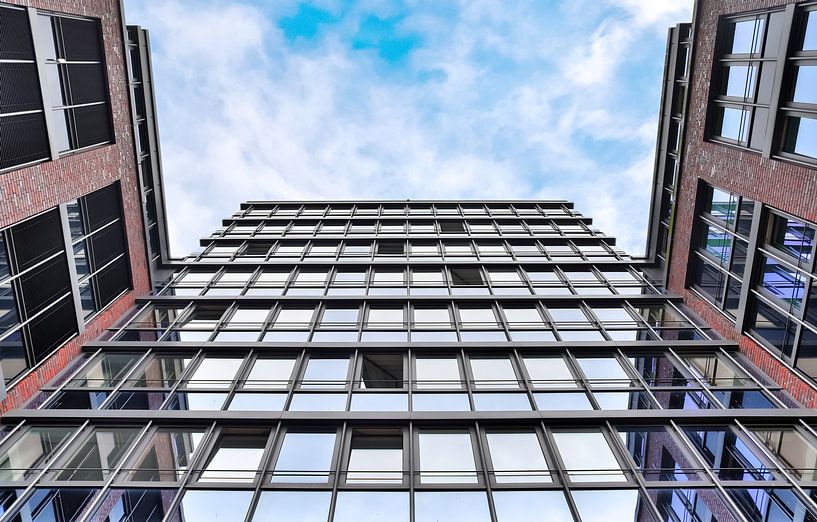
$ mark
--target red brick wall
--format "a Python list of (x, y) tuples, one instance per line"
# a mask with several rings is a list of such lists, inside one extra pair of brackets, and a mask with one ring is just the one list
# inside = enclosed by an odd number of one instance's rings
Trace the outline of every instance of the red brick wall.
[(133, 141), (122, 23), (118, 0), (1, 0), (9, 3), (101, 19), (116, 144), (110, 145), (0, 175), (0, 227), (6, 227), (25, 218), (108, 185), (117, 180), (121, 181), (125, 228), (129, 249), (133, 290), (122, 297), (88, 324), (84, 334), (68, 342), (48, 361), (9, 392), (9, 397), (0, 404), (0, 413), (20, 405), (35, 392), (38, 386), (51, 379), (77, 354), (82, 343), (96, 337), (133, 305), (134, 295), (148, 293), (150, 285), (143, 235), (142, 213)]
[(672, 258), (670, 263), (668, 287), (671, 291), (684, 295), (687, 304), (725, 337), (737, 341), (742, 352), (755, 364), (796, 397), (810, 406), (817, 406), (817, 393), (753, 340), (737, 333), (734, 325), (705, 301), (684, 288), (694, 214), (695, 195), (699, 179), (813, 221), (817, 221), (817, 171), (797, 165), (764, 158), (759, 154), (705, 141), (705, 126), (718, 20), (720, 16), (785, 5), (794, 0), (698, 0), (693, 62), (684, 156), (677, 196)]

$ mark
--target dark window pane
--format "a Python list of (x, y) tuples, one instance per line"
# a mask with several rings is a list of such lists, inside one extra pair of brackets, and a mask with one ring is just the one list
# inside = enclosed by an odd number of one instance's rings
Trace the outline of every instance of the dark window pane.
[(91, 239), (92, 253), (92, 269), (97, 270), (118, 256), (125, 252), (124, 236), (121, 223), (115, 223), (98, 233), (93, 235)]
[(402, 242), (398, 242), (380, 241), (377, 245), (377, 254), (382, 255), (401, 255), (405, 253), (405, 244)]
[(736, 230), (738, 234), (741, 234), (746, 236), (750, 235), (755, 202), (753, 200), (744, 197), (741, 201)]
[(43, 110), (36, 63), (0, 63), (0, 83), (3, 87), (3, 95), (0, 99), (0, 114), (38, 110)]
[(75, 121), (77, 136), (76, 148), (80, 148), (93, 145), (110, 142), (113, 138), (112, 130), (110, 124), (110, 114), (108, 104), (99, 105), (77, 108), (72, 110)]
[(14, 521), (19, 522), (26, 520), (49, 522), (53, 521), (72, 522), (82, 519), (86, 514), (85, 510), (89, 508), (92, 500), (100, 490), (96, 489), (88, 489), (68, 488), (50, 489), (36, 488), (31, 498), (23, 505)]
[(43, 114), (39, 113), (0, 118), (0, 163), (0, 170), (39, 160), (44, 160), (50, 158), (50, 151)]
[(21, 331), (18, 331), (4, 338), (0, 343), (0, 368), (2, 368), (2, 375), (5, 381), (8, 382), (16, 377), (27, 368), (26, 356)]
[(69, 85), (70, 98), (70, 104), (75, 105), (105, 101), (106, 99), (106, 84), (104, 71), (100, 64), (70, 64), (66, 66)]
[(382, 355), (362, 355), (362, 362), (360, 388), (365, 389), (390, 388), (403, 388), (403, 360), (401, 354), (384, 354)]
[(29, 23), (28, 14), (25, 9), (16, 9), (0, 8), (0, 23), (4, 29), (0, 33), (0, 59), (19, 60), (33, 60), (34, 56), (33, 43)]
[(40, 311), (70, 290), (70, 281), (67, 263), (63, 254), (59, 256), (25, 274), (20, 279), (21, 292), (25, 310), (26, 317), (29, 318)]
[(812, 118), (788, 117), (786, 120), (786, 125), (785, 138), (783, 148), (785, 151), (813, 158), (817, 158), (817, 119)]
[(734, 245), (734, 249), (732, 253), (731, 265), (730, 272), (740, 277), (743, 277), (748, 251), (748, 243), (740, 239), (736, 239)]
[(477, 268), (451, 268), (451, 279), (452, 285), (459, 286), (479, 286), (484, 285), (484, 283), (480, 270)]
[(803, 328), (797, 353), (796, 367), (812, 377), (817, 379), (817, 335), (807, 328)]
[(30, 335), (30, 342), (34, 357), (34, 363), (38, 362), (45, 358), (55, 348), (70, 337), (77, 333), (77, 319), (73, 301), (69, 295), (62, 302), (51, 309), (46, 313), (31, 322), (28, 328)]
[(701, 291), (708, 295), (714, 300), (719, 302), (723, 293), (724, 288), (726, 281), (726, 275), (722, 272), (699, 258), (695, 258), (693, 268), (693, 281)]
[(100, 30), (99, 23), (95, 20), (82, 20), (70, 18), (60, 18), (65, 55), (65, 58), (70, 61), (102, 61), (102, 54), (100, 42)]
[(135, 428), (96, 428), (93, 434), (71, 452), (71, 456), (62, 471), (58, 472), (58, 480), (104, 480), (113, 469), (117, 466), (118, 462), (130, 448), (139, 431)]
[(104, 188), (91, 193), (84, 197), (84, 205), (88, 219), (88, 224), (91, 230), (95, 229), (113, 220), (121, 217), (121, 209), (119, 195), (119, 184), (115, 183)]
[(791, 355), (796, 330), (796, 326), (787, 319), (787, 317), (762, 301), (758, 301), (757, 305), (753, 331), (779, 350), (785, 355)]
[(11, 232), (17, 265), (17, 272), (22, 271), (33, 266), (44, 259), (58, 252), (64, 248), (59, 212), (56, 208), (12, 227)]

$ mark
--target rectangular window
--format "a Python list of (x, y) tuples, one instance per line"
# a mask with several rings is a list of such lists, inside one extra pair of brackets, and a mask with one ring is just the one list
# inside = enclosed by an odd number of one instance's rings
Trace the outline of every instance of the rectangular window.
[(45, 56), (40, 57), (46, 69), (47, 90), (49, 94), (47, 105), (52, 110), (56, 131), (55, 141), (60, 152), (64, 152), (112, 142), (114, 138), (108, 96), (108, 87), (100, 20), (63, 17), (50, 14), (40, 13), (37, 37), (42, 49), (46, 49)]
[(781, 11), (723, 19), (718, 32), (717, 63), (712, 95), (712, 114), (710, 135), (717, 140), (760, 151), (768, 139), (766, 128), (772, 97), (771, 88), (775, 75), (777, 55), (786, 52), (786, 45), (781, 46), (779, 35), (785, 14)]
[(817, 165), (817, 44), (815, 43), (817, 31), (817, 10), (811, 6), (810, 10), (801, 10), (797, 12), (795, 25), (792, 31), (797, 39), (793, 47), (794, 51), (788, 58), (788, 75), (789, 85), (788, 92), (781, 93), (781, 106), (780, 117), (782, 121), (781, 144), (781, 156)]
[(1, 5), (0, 10), (4, 35), (0, 42), (0, 82), (3, 86), (3, 95), (0, 101), (0, 134), (3, 138), (0, 142), (0, 170), (15, 168), (50, 158), (50, 149), (37, 66), (35, 59), (32, 33), (27, 10), (23, 8)]
[(461, 378), (459, 363), (457, 357), (417, 357), (415, 361), (415, 385), (418, 390), (425, 389), (462, 389), (463, 385)]
[(352, 431), (348, 467), (346, 478), (346, 483), (363, 484), (401, 484), (403, 480), (403, 433), (397, 430), (373, 430), (357, 429)]
[(599, 431), (588, 431), (584, 432), (555, 432), (553, 436), (571, 482), (621, 482), (626, 480), (620, 465), (604, 435)]
[(332, 468), (336, 435), (334, 432), (304, 432), (288, 431), (284, 436), (276, 461), (272, 478), (272, 482), (305, 483), (326, 483), (329, 479)]
[(254, 481), (268, 437), (267, 431), (257, 433), (229, 433), (222, 435), (207, 462), (198, 480), (202, 482), (238, 482), (245, 483)]
[(542, 447), (536, 432), (488, 432), (486, 434), (494, 478), (497, 483), (544, 483), (551, 482), (549, 467), (544, 456)]
[(418, 443), (420, 474), (420, 482), (424, 484), (434, 484), (455, 483), (474, 484), (478, 482), (471, 437), (470, 433), (466, 431), (451, 431), (451, 432), (424, 430), (418, 433)]

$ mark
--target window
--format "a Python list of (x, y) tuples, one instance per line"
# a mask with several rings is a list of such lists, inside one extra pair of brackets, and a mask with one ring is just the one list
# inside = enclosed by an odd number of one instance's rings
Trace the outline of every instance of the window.
[(386, 520), (397, 522), (409, 522), (409, 496), (407, 492), (388, 491), (339, 491), (337, 498), (333, 522), (378, 522)]
[(519, 386), (515, 372), (512, 363), (508, 357), (471, 357), (470, 362), (473, 376), (475, 388), (518, 388)]
[(244, 360), (243, 358), (230, 358), (208, 357), (202, 360), (188, 379), (187, 388), (229, 388), (238, 371)]
[(796, 28), (792, 31), (796, 36), (795, 51), (788, 59), (790, 89), (781, 95), (782, 103), (781, 112), (783, 130), (782, 134), (781, 155), (813, 164), (817, 164), (817, 46), (815, 42), (817, 31), (817, 11), (812, 6), (811, 10), (802, 10), (796, 15), (800, 27), (799, 32)]
[(134, 442), (139, 430), (135, 428), (95, 428), (93, 432), (69, 454), (68, 458), (54, 477), (58, 480), (83, 481), (101, 481), (106, 479), (111, 471), (113, 471)]
[(403, 437), (402, 432), (395, 430), (370, 430), (358, 429), (352, 431), (348, 468), (346, 479), (346, 483), (365, 484), (401, 484), (403, 480)]
[(697, 219), (698, 235), (698, 245), (690, 256), (690, 282), (693, 287), (717, 308), (733, 319), (739, 310), (741, 288), (744, 283), (744, 271), (748, 254), (749, 237), (754, 217), (755, 202), (750, 199), (726, 192), (705, 184), (701, 184), (699, 190), (703, 212)]
[(619, 482), (625, 480), (625, 476), (604, 435), (599, 431), (589, 431), (585, 432), (554, 432), (553, 436), (570, 480), (574, 482)]
[[(331, 491), (295, 491), (273, 490), (271, 491), (262, 491), (255, 513), (252, 518), (253, 522), (278, 522), (284, 520), (289, 520), (303, 522), (324, 522), (328, 519)], [(183, 520), (195, 520), (186, 518)]]
[(256, 388), (279, 389), (285, 389), (289, 387), (291, 377), (296, 361), (294, 358), (260, 358), (255, 360), (249, 373), (243, 384), (243, 388), (248, 389)]
[(24, 480), (36, 474), (74, 430), (66, 427), (29, 426), (22, 433), (0, 451), (0, 479), (7, 481), (15, 481)]
[(0, 82), (4, 85), (3, 98), (0, 102), (0, 134), (3, 138), (0, 148), (0, 170), (15, 168), (50, 158), (50, 149), (43, 107), (37, 68), (32, 41), (32, 34), (27, 9), (1, 5), (0, 10), (6, 36), (0, 45)]
[(179, 482), (190, 467), (192, 457), (201, 444), (205, 431), (201, 429), (160, 428), (153, 434), (149, 444), (131, 463), (125, 467), (128, 479), (132, 481), (169, 482)]
[(336, 434), (332, 433), (287, 431), (284, 436), (275, 465), (272, 480), (274, 482), (305, 483), (326, 483), (329, 479), (334, 451)]
[(498, 483), (537, 483), (550, 482), (549, 467), (545, 459), (540, 441), (535, 432), (487, 432), (486, 435), (493, 471), (494, 480)]
[(302, 389), (312, 388), (313, 389), (344, 389), (346, 385), (349, 362), (349, 358), (310, 358), (308, 362), (302, 379), (301, 386)]
[(112, 302), (123, 292), (131, 288), (129, 263), (127, 253), (119, 183), (116, 183), (68, 203), (67, 208), (75, 264), (77, 271), (80, 296), (84, 315), (86, 319)]
[(485, 492), (479, 491), (417, 491), (415, 495), (415, 522), (490, 522), (491, 518)]
[(178, 520), (195, 520), (203, 522), (216, 522), (222, 520), (228, 520), (233, 517), (238, 516), (243, 518), (249, 507), (252, 497), (252, 492), (239, 490), (233, 491), (209, 490), (186, 490), (182, 499), (178, 514), (170, 518)]
[(107, 143), (113, 141), (110, 110), (108, 102), (108, 91), (100, 24), (99, 20), (63, 17), (49, 14), (39, 13), (37, 37), (45, 54), (42, 58), (46, 72), (45, 84), (48, 95), (47, 104), (52, 111), (55, 132), (51, 137), (58, 150), (64, 152)]
[(259, 432), (257, 433), (228, 433), (221, 436), (198, 480), (202, 482), (252, 482), (255, 478), (268, 437), (268, 432)]
[(403, 366), (403, 359), (401, 354), (365, 354), (360, 357), (361, 368), (359, 385), (360, 389), (392, 389), (404, 387)]
[(785, 47), (779, 48), (780, 26), (785, 15), (782, 11), (726, 19), (719, 30), (718, 73), (720, 78), (713, 96), (713, 108), (711, 132), (713, 138), (744, 147), (761, 151), (767, 139), (766, 124), (769, 118), (773, 82), (778, 54), (785, 53)]
[(461, 389), (462, 385), (458, 360), (456, 357), (420, 357), (418, 356), (415, 361), (415, 385), (418, 390), (425, 389)]
[(560, 387), (564, 386), (569, 387), (576, 387), (575, 380), (565, 360), (560, 357), (526, 357), (523, 360), (532, 384), (534, 388)]
[(420, 482), (424, 484), (459, 483), (478, 483), (476, 468), (470, 432), (457, 432), (429, 431), (418, 432), (418, 443), (420, 474)]

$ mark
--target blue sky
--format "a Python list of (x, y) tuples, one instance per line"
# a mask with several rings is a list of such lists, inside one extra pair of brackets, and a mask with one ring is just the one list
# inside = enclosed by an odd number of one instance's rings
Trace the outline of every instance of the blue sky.
[(692, 0), (478, 0), (352, 1), (126, 0), (126, 21), (150, 30), (173, 255), (185, 255), (247, 199), (470, 198), (522, 198), (569, 199), (632, 254), (643, 252), (667, 26), (691, 19)]

